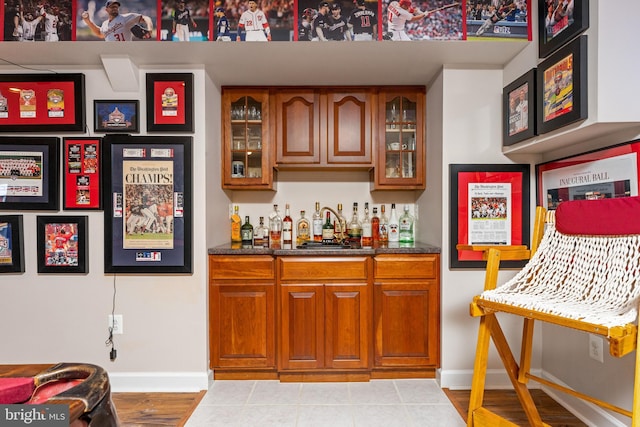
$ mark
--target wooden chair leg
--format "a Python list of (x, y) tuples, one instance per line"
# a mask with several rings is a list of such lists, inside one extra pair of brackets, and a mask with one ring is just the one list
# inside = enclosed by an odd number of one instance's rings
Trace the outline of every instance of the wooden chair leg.
[(520, 366), (518, 374), (518, 382), (525, 384), (529, 381), (526, 375), (530, 371), (531, 359), (533, 344), (534, 320), (526, 318), (524, 319), (520, 360)]
[(490, 332), (487, 326), (487, 317), (496, 315), (487, 315), (480, 317), (480, 322), (474, 367), (471, 390), (467, 422), (467, 427), (475, 427), (473, 414), (475, 410), (481, 407), (483, 402), (488, 356), (490, 340)]
[(636, 358), (634, 380), (633, 400), (632, 407), (632, 420), (631, 427), (640, 427), (640, 333), (637, 334), (636, 351)]

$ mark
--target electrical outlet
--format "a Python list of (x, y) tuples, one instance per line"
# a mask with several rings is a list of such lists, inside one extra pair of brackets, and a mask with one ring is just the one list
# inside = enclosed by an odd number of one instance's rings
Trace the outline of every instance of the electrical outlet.
[(604, 357), (603, 352), (604, 344), (604, 340), (600, 335), (589, 334), (589, 356), (593, 359), (600, 362), (600, 363), (604, 363)]
[(113, 328), (112, 331), (113, 334), (123, 334), (123, 315), (117, 314), (115, 315), (108, 315), (108, 328)]

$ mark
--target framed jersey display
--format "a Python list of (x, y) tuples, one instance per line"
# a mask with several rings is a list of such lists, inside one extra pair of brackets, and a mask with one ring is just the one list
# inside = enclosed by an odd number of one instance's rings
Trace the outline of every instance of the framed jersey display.
[(193, 73), (147, 73), (146, 78), (147, 125), (147, 131), (166, 131), (193, 132), (194, 128), (193, 117)]
[(38, 273), (79, 273), (84, 274), (88, 273), (88, 216), (37, 216), (37, 239)]
[(82, 137), (78, 138), (64, 138), (63, 163), (64, 167), (63, 176), (63, 209), (68, 210), (74, 209), (81, 210), (100, 210), (102, 205), (101, 192), (101, 178), (102, 166), (101, 139), (93, 137)]

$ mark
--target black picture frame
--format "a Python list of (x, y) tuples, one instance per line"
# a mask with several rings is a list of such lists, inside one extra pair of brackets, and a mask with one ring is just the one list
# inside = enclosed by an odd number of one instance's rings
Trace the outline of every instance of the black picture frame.
[(587, 48), (587, 36), (583, 35), (562, 48), (538, 65), (537, 76), (537, 111), (536, 115), (537, 121), (537, 130), (539, 134), (547, 133), (573, 123), (586, 119), (588, 115)]
[(59, 180), (60, 142), (58, 137), (0, 137), (0, 192), (0, 210), (59, 210)]
[(139, 123), (140, 105), (139, 100), (94, 100), (94, 131), (98, 133), (140, 133)]
[(85, 75), (80, 73), (51, 73), (49, 74), (0, 74), (0, 128), (0, 132), (43, 132), (84, 131), (86, 126), (84, 101), (85, 97)]
[[(450, 178), (450, 268), (486, 268), (486, 261), (482, 261), (482, 253), (457, 249), (457, 244), (494, 245), (502, 244), (521, 245), (530, 246), (530, 164), (449, 164)], [(477, 198), (505, 199), (506, 205), (506, 216), (486, 217), (489, 220), (508, 220), (511, 226), (509, 231), (511, 238), (509, 243), (495, 242), (499, 229), (493, 225), (492, 237), (494, 240), (490, 242), (480, 241), (469, 241), (469, 224), (476, 220), (481, 220), (485, 217), (476, 217), (473, 207), (469, 202), (476, 203), (470, 189), (474, 192)], [(527, 261), (504, 261), (499, 265), (503, 268), (520, 268), (525, 265)], [(475, 238), (481, 240), (486, 236), (480, 235)], [(509, 189), (509, 195), (503, 195)], [(507, 216), (512, 212), (511, 219)]]
[(146, 73), (146, 104), (147, 132), (193, 132), (194, 128), (193, 115), (194, 98), (193, 87), (194, 77), (192, 73)]
[[(538, 18), (539, 20), (539, 58), (545, 58), (574, 38), (586, 30), (589, 26), (589, 0), (573, 0), (573, 11), (568, 10), (562, 11), (563, 2), (556, 0), (538, 0), (539, 10)], [(549, 18), (549, 7), (554, 10), (553, 16), (559, 19)]]
[(75, 273), (84, 274), (88, 273), (88, 216), (37, 216), (37, 253), (38, 273)]
[(503, 90), (503, 146), (509, 146), (532, 137), (536, 135), (536, 115), (535, 100), (537, 95), (536, 90), (536, 70), (535, 68), (528, 71), (506, 86)]
[(23, 215), (0, 215), (0, 273), (22, 273), (25, 271), (24, 260), (24, 244)]
[(103, 204), (105, 212), (105, 246), (104, 267), (106, 273), (165, 273), (169, 274), (192, 273), (192, 136), (134, 136), (109, 134), (103, 140), (104, 178)]
[(64, 210), (102, 210), (102, 139), (98, 137), (65, 137), (63, 141), (63, 168), (62, 172), (63, 188), (62, 202)]

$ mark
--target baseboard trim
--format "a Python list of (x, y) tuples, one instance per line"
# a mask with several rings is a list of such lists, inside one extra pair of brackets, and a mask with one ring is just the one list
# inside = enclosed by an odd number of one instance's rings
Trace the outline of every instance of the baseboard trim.
[(197, 392), (209, 389), (210, 372), (205, 371), (203, 372), (129, 372), (123, 373), (121, 372), (109, 373), (112, 392)]

